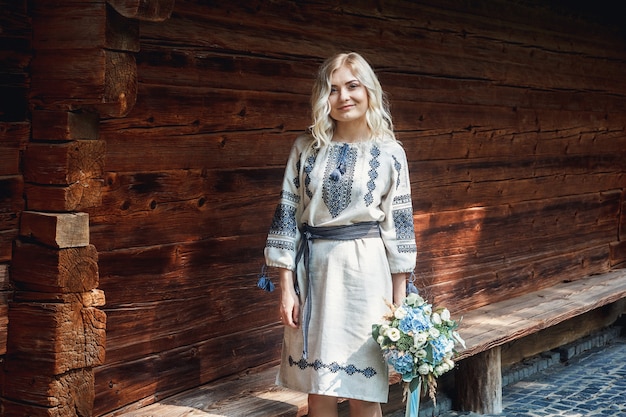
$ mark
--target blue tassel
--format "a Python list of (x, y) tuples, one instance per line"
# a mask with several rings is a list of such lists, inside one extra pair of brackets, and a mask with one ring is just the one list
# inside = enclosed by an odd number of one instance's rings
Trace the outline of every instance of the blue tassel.
[(334, 181), (339, 181), (346, 171), (346, 162), (347, 152), (349, 148), (348, 144), (344, 144), (341, 150), (341, 153), (339, 157), (337, 166), (330, 175), (330, 179)]
[(336, 182), (340, 180), (342, 175), (340, 170), (338, 169), (340, 168), (337, 168), (331, 173), (330, 178), (330, 179)]
[(406, 291), (407, 295), (412, 293), (419, 294), (419, 292), (417, 288), (414, 283), (416, 278), (414, 272), (411, 272), (411, 274), (407, 283), (407, 286)]
[(257, 283), (257, 287), (263, 290), (270, 292), (274, 291), (275, 287), (275, 286), (269, 277), (267, 277), (266, 272), (267, 266), (263, 264), (261, 275), (260, 273), (259, 279)]

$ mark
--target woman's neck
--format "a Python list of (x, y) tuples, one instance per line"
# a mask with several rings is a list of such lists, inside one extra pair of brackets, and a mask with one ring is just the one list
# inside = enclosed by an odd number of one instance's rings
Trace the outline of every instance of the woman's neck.
[(365, 141), (369, 140), (371, 135), (370, 129), (366, 126), (348, 126), (344, 124), (338, 124), (335, 129), (332, 140), (339, 142), (353, 143)]

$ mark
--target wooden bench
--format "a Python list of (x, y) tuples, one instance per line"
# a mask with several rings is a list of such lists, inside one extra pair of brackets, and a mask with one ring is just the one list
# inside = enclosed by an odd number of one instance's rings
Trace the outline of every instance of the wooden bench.
[[(457, 358), (456, 380), (459, 405), (463, 410), (489, 414), (502, 412), (501, 345), (522, 338), (590, 311), (626, 298), (626, 268), (559, 284), (547, 288), (473, 310), (463, 315), (459, 331), (466, 341), (466, 349), (460, 352)], [(273, 385), (277, 369), (273, 367), (259, 372), (253, 372), (228, 378), (196, 388), (134, 411), (115, 412), (106, 416), (141, 417), (153, 416), (166, 417), (197, 416), (244, 417), (296, 417), (305, 416), (307, 412), (307, 395)], [(387, 414), (402, 407), (400, 386), (396, 383), (390, 393), (390, 402), (383, 406), (383, 413)], [(340, 406), (340, 416), (347, 416), (347, 406)], [(390, 381), (398, 381), (392, 377)]]
[(626, 296), (626, 268), (588, 277), (573, 281), (568, 281), (534, 292), (472, 310), (464, 315), (459, 330), (466, 343), (466, 349), (460, 352), (457, 358), (459, 365), (456, 372), (457, 400), (462, 411), (471, 411), (487, 414), (497, 414), (502, 412), (501, 345), (522, 338), (570, 319), (592, 310), (620, 300)]

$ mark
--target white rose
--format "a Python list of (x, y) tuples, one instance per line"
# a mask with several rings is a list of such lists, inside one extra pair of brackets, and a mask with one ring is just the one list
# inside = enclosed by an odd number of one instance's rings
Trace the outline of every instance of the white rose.
[(429, 374), (431, 370), (429, 365), (427, 364), (421, 364), (418, 369), (418, 373), (421, 375), (427, 375)]
[(394, 342), (399, 340), (401, 336), (401, 335), (400, 331), (396, 328), (390, 328), (387, 332), (386, 336), (392, 341)]
[(430, 316), (432, 313), (432, 307), (430, 305), (426, 305), (423, 307), (423, 311), (426, 316)]
[(439, 313), (433, 313), (431, 317), (431, 320), (433, 324), (438, 325), (442, 324), (442, 318)]
[(401, 320), (408, 314), (407, 310), (401, 306), (402, 307), (399, 307), (395, 310), (394, 315), (395, 318)]
[(440, 332), (437, 328), (433, 327), (430, 327), (428, 331), (430, 335), (431, 336), (436, 339), (437, 338), (440, 336)]
[(418, 347), (420, 347), (424, 345), (427, 341), (427, 334), (423, 332), (418, 332), (414, 337), (414, 345)]
[(426, 357), (427, 355), (427, 354), (426, 350), (422, 349), (421, 349), (416, 353), (416, 357), (422, 359)]
[(384, 339), (385, 339), (383, 335), (379, 335), (377, 338), (377, 343), (380, 345), (382, 345), (384, 341)]
[(449, 368), (449, 369), (453, 369), (455, 365), (454, 361), (449, 358), (445, 358), (444, 361)]
[(441, 312), (440, 315), (442, 320), (447, 322), (450, 321), (451, 317), (450, 313), (448, 309), (444, 308)]
[(418, 306), (423, 305), (424, 301), (418, 294), (414, 293), (410, 293), (405, 299), (405, 303), (410, 306)]
[(437, 375), (441, 375), (446, 372), (443, 370), (443, 366), (440, 365), (435, 367), (434, 371)]

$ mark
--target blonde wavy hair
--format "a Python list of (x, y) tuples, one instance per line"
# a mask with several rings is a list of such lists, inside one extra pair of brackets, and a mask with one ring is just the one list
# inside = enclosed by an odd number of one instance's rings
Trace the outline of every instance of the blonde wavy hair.
[(377, 77), (370, 65), (360, 54), (354, 52), (337, 54), (326, 60), (320, 67), (313, 86), (311, 98), (312, 114), (312, 125), (308, 128), (316, 142), (314, 147), (318, 148), (323, 145), (328, 145), (332, 139), (336, 123), (330, 116), (330, 110), (329, 98), (331, 91), (331, 79), (333, 72), (344, 66), (348, 67), (366, 89), (367, 91), (369, 105), (366, 114), (366, 121), (374, 140), (396, 140), (393, 131), (393, 124), (388, 102)]

